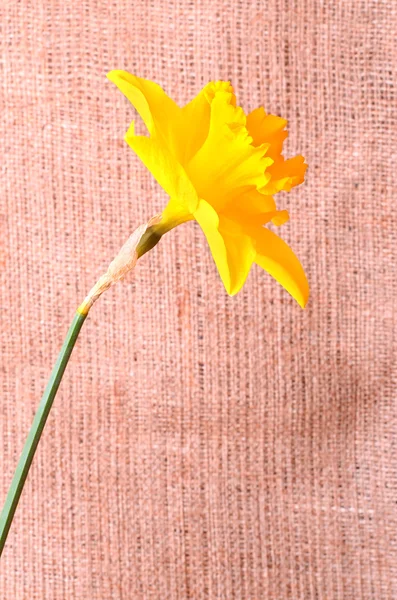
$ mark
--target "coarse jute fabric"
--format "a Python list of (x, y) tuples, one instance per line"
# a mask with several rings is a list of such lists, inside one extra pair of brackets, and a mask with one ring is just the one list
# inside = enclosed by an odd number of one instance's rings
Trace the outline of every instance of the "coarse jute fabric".
[(0, 373), (0, 501), (2, 505), (35, 411), (74, 311), (134, 228), (161, 210), (167, 197), (122, 139), (135, 111), (104, 75), (111, 69), (124, 69), (160, 83), (180, 104), (188, 102), (210, 79), (230, 79), (245, 110), (261, 106), (290, 120), (286, 155), (304, 154), (309, 165), (306, 184), (277, 198), (279, 207), (290, 209), (291, 222), (279, 231), (301, 258), (313, 290), (305, 312), (266, 273), (254, 267), (242, 292), (230, 299), (225, 293), (201, 230), (190, 222), (170, 233), (137, 264), (134, 276), (107, 292), (90, 312), (54, 405), (0, 563), (0, 600), (391, 600), (397, 598), (397, 423), (396, 419), (397, 219), (394, 205), (397, 146), (396, 61), (397, 6), (393, 0), (170, 0), (34, 0), (3, 0), (0, 7), (0, 268), (1, 348)]

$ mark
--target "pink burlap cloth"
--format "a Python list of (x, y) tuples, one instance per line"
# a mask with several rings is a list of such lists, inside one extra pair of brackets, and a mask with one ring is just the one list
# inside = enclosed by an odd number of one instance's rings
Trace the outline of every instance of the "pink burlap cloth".
[(158, 212), (167, 198), (122, 139), (135, 111), (104, 75), (114, 67), (158, 81), (179, 103), (186, 103), (209, 79), (230, 78), (246, 111), (260, 105), (290, 120), (286, 154), (304, 153), (310, 166), (305, 185), (278, 198), (279, 208), (289, 208), (292, 220), (279, 231), (303, 261), (313, 292), (305, 312), (262, 270), (254, 268), (243, 291), (235, 299), (226, 296), (201, 230), (192, 222), (178, 228), (138, 263), (134, 277), (108, 291), (94, 307), (84, 327), (49, 420), (0, 564), (0, 600), (373, 600), (397, 599), (397, 424), (396, 420), (397, 222), (394, 202), (397, 152), (396, 51), (397, 6), (393, 0), (253, 0), (150, 0), (36, 0), (3, 0), (0, 7), (0, 293), (1, 327), (0, 396), (0, 500), (2, 504), (35, 411), (75, 309), (134, 228)]

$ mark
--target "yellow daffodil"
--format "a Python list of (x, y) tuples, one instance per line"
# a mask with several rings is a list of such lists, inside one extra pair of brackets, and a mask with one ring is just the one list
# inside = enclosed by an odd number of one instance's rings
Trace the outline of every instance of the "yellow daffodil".
[(190, 102), (181, 109), (157, 84), (122, 71), (111, 71), (108, 76), (135, 107), (148, 129), (149, 137), (135, 135), (133, 122), (124, 138), (170, 197), (156, 228), (159, 236), (185, 221), (195, 219), (203, 230), (227, 292), (232, 296), (241, 289), (254, 262), (267, 271), (304, 307), (308, 299), (309, 289), (306, 277), (300, 262), (287, 244), (264, 225), (271, 223), (281, 226), (288, 218), (287, 210), (277, 211), (273, 196), (278, 191), (290, 189), (303, 182), (306, 165), (301, 155), (285, 161), (282, 155), (282, 146), (287, 134), (285, 130), (286, 121), (280, 117), (266, 114), (263, 108), (256, 109), (247, 115), (236, 103), (234, 90), (228, 81), (211, 82)]

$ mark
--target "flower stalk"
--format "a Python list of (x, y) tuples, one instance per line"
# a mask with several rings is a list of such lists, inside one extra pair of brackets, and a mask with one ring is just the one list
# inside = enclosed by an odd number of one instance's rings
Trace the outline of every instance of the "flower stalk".
[(12, 481), (0, 518), (0, 557), (3, 551), (15, 512), (39, 442), (62, 378), (82, 326), (86, 318), (86, 314), (82, 314), (78, 311), (75, 315), (66, 337), (35, 416)]
[(154, 247), (158, 243), (162, 236), (161, 228), (159, 228), (159, 217), (155, 217), (146, 224), (141, 226), (134, 232), (123, 246), (116, 257), (110, 264), (105, 274), (101, 276), (78, 309), (71, 324), (43, 395), (27, 438), (8, 492), (4, 506), (0, 516), (0, 557), (1, 557), (15, 513), (36, 451), (61, 381), (81, 329), (91, 307), (104, 291), (119, 280), (134, 267), (138, 258)]

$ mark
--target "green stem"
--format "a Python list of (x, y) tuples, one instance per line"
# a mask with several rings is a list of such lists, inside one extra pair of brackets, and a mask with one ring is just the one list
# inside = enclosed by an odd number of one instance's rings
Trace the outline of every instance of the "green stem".
[(16, 509), (36, 450), (48, 416), (65, 370), (81, 328), (85, 320), (86, 316), (77, 312), (70, 327), (54, 368), (35, 416), (18, 464), (0, 517), (0, 556), (1, 556)]

